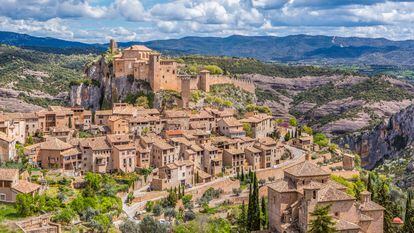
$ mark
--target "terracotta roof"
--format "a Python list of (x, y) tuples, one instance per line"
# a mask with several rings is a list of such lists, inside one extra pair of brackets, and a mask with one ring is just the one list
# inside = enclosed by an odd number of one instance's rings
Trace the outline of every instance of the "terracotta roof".
[(12, 186), (13, 189), (21, 193), (30, 193), (35, 191), (39, 189), (40, 187), (40, 185), (33, 183), (30, 182), (25, 180), (19, 180), (19, 182), (15, 185)]
[(107, 142), (105, 136), (103, 136), (101, 137), (87, 138), (80, 141), (80, 145), (83, 147), (89, 147), (93, 150), (97, 151), (98, 150), (110, 150), (111, 148)]
[(11, 137), (7, 135), (3, 132), (0, 131), (0, 140), (5, 141), (9, 143), (15, 140), (16, 139), (14, 139)]
[(360, 208), (363, 211), (371, 211), (384, 210), (385, 208), (378, 204), (372, 201), (367, 201), (363, 203), (361, 203)]
[(395, 224), (404, 224), (404, 223), (401, 218), (397, 217), (393, 218), (393, 221), (391, 221)]
[(369, 216), (365, 215), (361, 213), (359, 216), (359, 220), (362, 221), (371, 221), (374, 219)]
[(41, 143), (40, 149), (47, 150), (58, 150), (60, 151), (69, 149), (73, 147), (72, 145), (63, 141), (59, 139), (54, 137), (51, 137), (46, 140), (46, 141)]
[(81, 153), (77, 148), (73, 148), (66, 150), (61, 153), (62, 156), (66, 156), (77, 155)]
[(195, 174), (199, 173), (198, 174), (201, 179), (206, 179), (211, 177), (211, 175), (199, 169), (195, 169), (197, 170), (193, 173)]
[(360, 228), (361, 227), (354, 223), (353, 223), (340, 219), (335, 219), (336, 223), (335, 226), (336, 230), (340, 231), (351, 230), (359, 230)]
[(17, 178), (19, 174), (19, 170), (18, 169), (6, 168), (0, 168), (0, 180), (2, 180), (13, 181), (16, 177), (17, 175)]
[(175, 148), (163, 140), (158, 140), (154, 142), (154, 146), (155, 146), (163, 150), (167, 150)]
[(224, 151), (230, 154), (244, 154), (244, 151), (240, 149), (225, 149)]
[(213, 118), (213, 117), (208, 111), (202, 110), (199, 112), (194, 114), (190, 114), (190, 120), (196, 120), (209, 118)]
[(107, 138), (110, 143), (125, 142), (129, 142), (130, 140), (129, 135), (127, 134), (110, 134), (105, 136), (107, 137)]
[(220, 121), (222, 121), (227, 125), (231, 127), (242, 126), (242, 123), (240, 121), (233, 117), (229, 118), (225, 118)]
[(355, 198), (349, 195), (344, 192), (337, 189), (330, 185), (326, 185), (325, 187), (321, 188), (318, 192), (318, 196), (317, 198), (318, 202), (325, 202), (338, 201), (351, 200), (355, 200)]
[(188, 116), (187, 112), (186, 112), (182, 110), (167, 110), (164, 112), (165, 118), (187, 118)]
[(246, 150), (244, 151), (248, 151), (252, 153), (259, 153), (262, 151), (254, 147), (248, 147), (244, 149)]
[(172, 138), (170, 139), (171, 141), (186, 145), (187, 146), (191, 146), (192, 142), (191, 142), (187, 139), (183, 137), (175, 137), (177, 138)]
[(171, 136), (183, 135), (184, 131), (182, 130), (166, 130), (165, 133), (166, 135)]
[(289, 192), (297, 192), (297, 191), (293, 184), (284, 180), (280, 179), (281, 180), (278, 180), (274, 183), (268, 185), (268, 187), (275, 191), (280, 192), (278, 193)]
[(130, 50), (145, 51), (153, 51), (144, 45), (133, 45), (123, 50)]
[(131, 143), (127, 144), (119, 145), (114, 145), (114, 147), (121, 151), (124, 150), (131, 150), (135, 149), (135, 146)]
[(97, 110), (95, 115), (112, 115), (113, 111), (112, 113), (112, 110)]
[(331, 174), (330, 173), (324, 170), (315, 164), (309, 161), (305, 161), (303, 162), (288, 168), (284, 170), (284, 172), (292, 175), (298, 177), (320, 176), (328, 176)]
[(129, 122), (134, 123), (144, 123), (148, 122), (147, 123), (151, 122), (160, 121), (160, 117), (158, 116), (142, 115), (138, 115), (140, 116), (137, 116), (131, 119)]

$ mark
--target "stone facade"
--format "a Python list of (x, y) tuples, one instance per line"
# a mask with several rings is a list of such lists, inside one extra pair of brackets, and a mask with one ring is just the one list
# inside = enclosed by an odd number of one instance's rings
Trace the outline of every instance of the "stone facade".
[(361, 200), (358, 201), (353, 197), (346, 194), (346, 188), (330, 179), (330, 173), (320, 168), (316, 165), (307, 160), (291, 167), (285, 169), (283, 178), (270, 185), (268, 189), (269, 216), (270, 230), (273, 232), (287, 233), (292, 232), (308, 232), (309, 228), (309, 224), (312, 219), (311, 214), (317, 206), (330, 205), (330, 212), (335, 222), (336, 231), (340, 232), (383, 233), (383, 214), (384, 208), (371, 201), (369, 192), (365, 191), (360, 194)]

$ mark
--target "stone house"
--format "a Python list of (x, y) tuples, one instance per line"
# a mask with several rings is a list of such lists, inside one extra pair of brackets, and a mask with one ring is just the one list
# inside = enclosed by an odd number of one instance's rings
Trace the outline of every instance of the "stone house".
[(221, 134), (228, 137), (233, 138), (243, 137), (246, 136), (244, 129), (243, 131), (243, 126), (241, 122), (235, 118), (224, 118), (220, 120), (217, 123), (220, 134)]
[(72, 110), (64, 107), (58, 106), (49, 106), (48, 109), (43, 110), (36, 112), (39, 122), (39, 130), (42, 132), (47, 134), (50, 130), (51, 127), (59, 127), (57, 128), (65, 127), (69, 127), (69, 129), (71, 125), (73, 127), (75, 126), (74, 121), (74, 115)]
[(187, 160), (179, 160), (181, 161), (176, 161), (160, 167), (159, 166), (158, 177), (153, 178), (151, 184), (151, 188), (155, 190), (163, 190), (172, 188), (177, 187), (177, 189), (179, 185), (191, 185), (195, 182), (193, 181), (194, 177), (194, 165), (191, 161)]
[(95, 124), (100, 125), (108, 125), (109, 117), (112, 116), (112, 110), (99, 110), (95, 112)]
[(239, 121), (242, 123), (246, 123), (250, 125), (252, 130), (253, 136), (255, 138), (260, 138), (270, 136), (274, 131), (273, 117), (269, 115), (263, 113), (259, 113), (253, 112), (254, 113), (249, 113), (245, 114), (246, 118)]
[[(46, 139), (46, 141), (39, 144), (38, 158), (38, 162), (42, 168), (46, 169), (55, 168), (63, 168), (63, 169), (71, 167), (75, 165), (76, 168), (80, 163), (80, 159), (76, 152), (72, 149), (76, 148), (72, 145), (57, 138), (51, 137)], [(74, 157), (72, 160), (72, 155)], [(69, 157), (71, 159), (66, 159)]]
[(166, 142), (166, 141), (161, 139), (154, 142), (152, 146), (151, 155), (151, 166), (156, 167), (158, 168), (171, 163), (175, 162), (178, 158), (176, 158), (176, 152), (174, 147)]
[(107, 125), (109, 128), (111, 133), (114, 134), (125, 134), (129, 133), (129, 121), (124, 118), (122, 118), (118, 116), (110, 116), (108, 119), (108, 125)]
[(284, 170), (284, 177), (272, 184), (268, 186), (269, 225), (271, 232), (300, 232), (306, 233), (309, 229), (309, 224), (311, 220), (311, 214), (317, 206), (324, 205), (330, 205), (330, 212), (336, 223), (336, 228), (338, 232), (365, 233), (383, 233), (383, 214), (384, 208), (375, 203), (370, 200), (370, 192), (365, 192), (361, 193), (361, 201), (357, 201), (354, 197), (347, 195), (345, 187), (331, 180), (330, 179), (330, 173), (322, 169), (308, 160), (303, 162), (288, 168)]
[(135, 135), (136, 136), (140, 136), (144, 133), (147, 134), (145, 133), (152, 132), (150, 133), (160, 134), (164, 128), (166, 121), (158, 116), (143, 115), (139, 115), (130, 119), (129, 124), (129, 131)]
[(111, 159), (112, 159), (112, 169), (116, 171), (120, 171), (128, 173), (131, 172), (135, 171), (136, 165), (137, 164), (136, 159), (136, 150), (135, 146), (131, 143), (126, 144), (114, 145), (113, 147)]
[(36, 193), (40, 191), (40, 185), (29, 182), (26, 180), (19, 180), (19, 170), (17, 169), (4, 168), (0, 168), (0, 202), (16, 202), (16, 197), (19, 193), (30, 194), (34, 195)]
[(16, 140), (13, 138), (6, 135), (5, 133), (1, 132), (0, 133), (0, 163), (6, 162), (15, 160), (17, 155), (16, 148)]
[(246, 162), (245, 158), (245, 154), (243, 150), (237, 149), (225, 149), (223, 152), (223, 166), (226, 167), (230, 168), (233, 174), (234, 173), (241, 172), (242, 170), (246, 170), (245, 167), (245, 162)]
[(166, 121), (165, 128), (167, 130), (188, 130), (189, 128), (189, 117), (186, 111), (182, 110), (166, 110), (164, 113), (164, 117)]

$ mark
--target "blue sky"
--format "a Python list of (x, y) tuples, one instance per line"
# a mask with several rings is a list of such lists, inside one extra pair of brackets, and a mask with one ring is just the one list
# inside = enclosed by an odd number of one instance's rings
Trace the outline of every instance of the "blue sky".
[(186, 36), (228, 36), (236, 34), (241, 35), (265, 35), (282, 36), (296, 34), (372, 37), (383, 37), (396, 40), (414, 39), (414, 0), (173, 0), (1, 0), (0, 9), (0, 30), (25, 33), (37, 36), (46, 36), (92, 43), (99, 42), (105, 42), (112, 38), (121, 41), (142, 41), (158, 39), (180, 38)]

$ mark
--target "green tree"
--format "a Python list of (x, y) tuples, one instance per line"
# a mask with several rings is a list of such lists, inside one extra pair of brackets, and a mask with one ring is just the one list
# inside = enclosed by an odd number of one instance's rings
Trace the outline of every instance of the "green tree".
[(149, 108), (149, 101), (147, 97), (145, 96), (141, 96), (137, 97), (137, 98), (135, 102), (135, 105), (139, 107)]
[(336, 232), (335, 225), (332, 216), (329, 215), (330, 205), (326, 205), (324, 206), (317, 206), (313, 212), (311, 214), (312, 220), (311, 218), (310, 224), (310, 228), (309, 233), (332, 233)]
[(72, 117), (69, 117), (68, 122), (68, 127), (71, 128), (72, 128)]
[(147, 216), (140, 222), (139, 227), (141, 231), (141, 232), (150, 233), (167, 233), (167, 226), (164, 224), (162, 224), (154, 219), (154, 218), (150, 216)]
[(401, 232), (414, 232), (414, 210), (412, 206), (412, 201), (413, 193), (410, 189), (407, 194), (407, 197), (405, 210), (404, 225), (402, 230), (404, 230)]
[(212, 74), (217, 75), (219, 74), (223, 74), (223, 70), (219, 67), (216, 65), (208, 65), (203, 68), (207, 70)]
[(108, 232), (111, 225), (111, 220), (109, 217), (109, 216), (102, 214), (98, 214), (92, 218), (91, 224), (96, 231), (97, 229), (97, 232)]
[(259, 195), (259, 190), (258, 183), (255, 171), (252, 175), (252, 182), (250, 186), (249, 196), (248, 217), (248, 223), (247, 229), (250, 231), (255, 231), (260, 230), (260, 216)]
[(243, 130), (246, 132), (246, 136), (251, 137), (255, 136), (252, 134), (254, 134), (251, 126), (249, 123), (248, 123), (243, 123)]
[(76, 215), (75, 211), (73, 210), (69, 207), (62, 209), (52, 217), (52, 220), (59, 223), (70, 224), (75, 217)]
[(290, 118), (289, 120), (289, 124), (292, 126), (296, 127), (298, 124), (297, 120), (295, 119), (297, 118)]
[(313, 131), (312, 128), (306, 125), (305, 124), (302, 128), (303, 131), (309, 135), (313, 135)]
[(238, 232), (243, 233), (247, 232), (247, 216), (246, 209), (244, 201), (243, 201), (241, 206), (240, 207), (240, 214), (237, 220), (238, 226)]
[(322, 147), (324, 147), (328, 146), (329, 142), (329, 139), (326, 137), (327, 136), (321, 133), (317, 133), (313, 136), (314, 142), (314, 143)]
[(290, 132), (287, 132), (284, 137), (284, 139), (286, 142), (290, 140), (291, 138)]
[(126, 219), (121, 225), (120, 223), (119, 230), (123, 233), (141, 233), (140, 229), (139, 224), (129, 219)]

